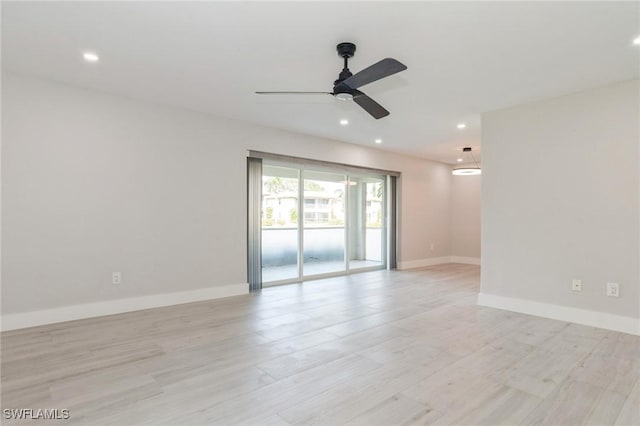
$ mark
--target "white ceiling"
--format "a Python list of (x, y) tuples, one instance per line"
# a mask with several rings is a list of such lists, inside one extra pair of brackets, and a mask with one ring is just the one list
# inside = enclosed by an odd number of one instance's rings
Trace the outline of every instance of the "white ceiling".
[[(452, 163), (459, 155), (458, 149), (468, 144), (479, 149), (481, 112), (639, 77), (639, 48), (630, 42), (640, 34), (639, 2), (387, 2), (249, 3), (229, 2), (42, 2), (2, 2), (2, 66), (6, 70), (211, 113), (278, 128), (371, 146), (375, 138), (383, 138), (383, 144), (377, 147)], [(349, 63), (353, 73), (383, 58), (392, 56), (408, 66), (408, 70), (361, 89), (391, 111), (391, 116), (375, 121), (353, 103), (336, 101), (331, 96), (261, 97), (252, 93), (256, 90), (330, 90), (342, 66), (334, 46), (343, 40), (357, 43), (356, 57)], [(93, 50), (99, 54), (100, 62), (91, 66), (81, 59), (82, 50)], [(348, 127), (337, 124), (342, 117), (350, 120)], [(468, 123), (466, 130), (455, 129), (458, 122)]]

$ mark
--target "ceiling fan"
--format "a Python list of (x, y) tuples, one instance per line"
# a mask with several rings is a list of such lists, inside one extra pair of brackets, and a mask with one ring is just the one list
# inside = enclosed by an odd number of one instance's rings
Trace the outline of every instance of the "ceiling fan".
[(383, 118), (391, 113), (365, 94), (357, 89), (362, 86), (392, 75), (407, 69), (405, 65), (392, 58), (386, 58), (374, 64), (355, 74), (352, 74), (348, 67), (348, 59), (354, 56), (356, 48), (355, 44), (347, 42), (337, 44), (337, 49), (338, 55), (344, 59), (344, 67), (334, 84), (332, 92), (277, 91), (259, 91), (254, 93), (264, 95), (276, 94), (277, 95), (300, 94), (304, 95), (313, 94), (329, 94), (340, 100), (352, 100), (372, 116), (376, 119)]

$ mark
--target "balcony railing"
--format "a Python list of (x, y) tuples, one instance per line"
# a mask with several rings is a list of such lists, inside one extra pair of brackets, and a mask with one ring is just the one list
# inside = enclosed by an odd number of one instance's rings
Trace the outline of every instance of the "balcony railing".
[[(320, 262), (338, 261), (344, 259), (344, 241), (345, 235), (344, 226), (316, 225), (305, 225), (304, 234), (304, 258)], [(262, 262), (264, 267), (271, 267), (297, 264), (298, 242), (298, 228), (284, 226), (262, 227)], [(382, 227), (366, 227), (365, 245), (366, 260), (381, 261), (382, 257)]]

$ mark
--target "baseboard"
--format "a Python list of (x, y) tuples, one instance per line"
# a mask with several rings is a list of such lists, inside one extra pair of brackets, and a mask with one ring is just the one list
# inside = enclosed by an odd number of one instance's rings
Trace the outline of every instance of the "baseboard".
[(480, 265), (480, 258), (465, 257), (455, 256), (441, 256), (443, 257), (438, 257), (398, 262), (398, 269), (401, 270), (413, 269), (449, 263), (459, 263), (476, 265)]
[(580, 309), (566, 306), (550, 304), (515, 298), (506, 297), (483, 293), (478, 294), (478, 305), (501, 309), (520, 313), (569, 322), (626, 333), (636, 335), (640, 335), (640, 319), (595, 311)]
[(469, 257), (455, 256), (451, 256), (451, 258), (450, 262), (453, 263), (458, 263), (474, 265), (480, 265), (482, 260), (478, 257)]
[(83, 304), (73, 305), (50, 309), (20, 313), (2, 315), (1, 330), (5, 331), (88, 318), (97, 317), (140, 310), (174, 305), (246, 294), (250, 291), (247, 283), (222, 286), (198, 289), (187, 291), (167, 293)]
[(403, 270), (412, 269), (430, 266), (449, 263), (451, 262), (451, 256), (444, 256), (442, 257), (438, 257), (422, 259), (406, 261), (402, 261), (398, 262), (398, 269)]

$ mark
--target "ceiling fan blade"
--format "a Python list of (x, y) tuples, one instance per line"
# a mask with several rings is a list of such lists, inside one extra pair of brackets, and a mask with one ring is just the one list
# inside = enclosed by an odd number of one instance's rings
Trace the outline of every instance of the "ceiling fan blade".
[(293, 94), (297, 95), (302, 94), (302, 95), (317, 94), (326, 94), (333, 95), (333, 93), (329, 92), (315, 92), (293, 91), (257, 91), (254, 93), (262, 95), (284, 95)]
[(386, 58), (378, 62), (344, 80), (343, 83), (353, 89), (355, 89), (370, 83), (389, 76), (407, 69), (407, 66), (392, 58)]
[(365, 94), (362, 91), (354, 90), (353, 101), (355, 102), (372, 116), (376, 119), (379, 119), (389, 115), (390, 114), (387, 110)]

